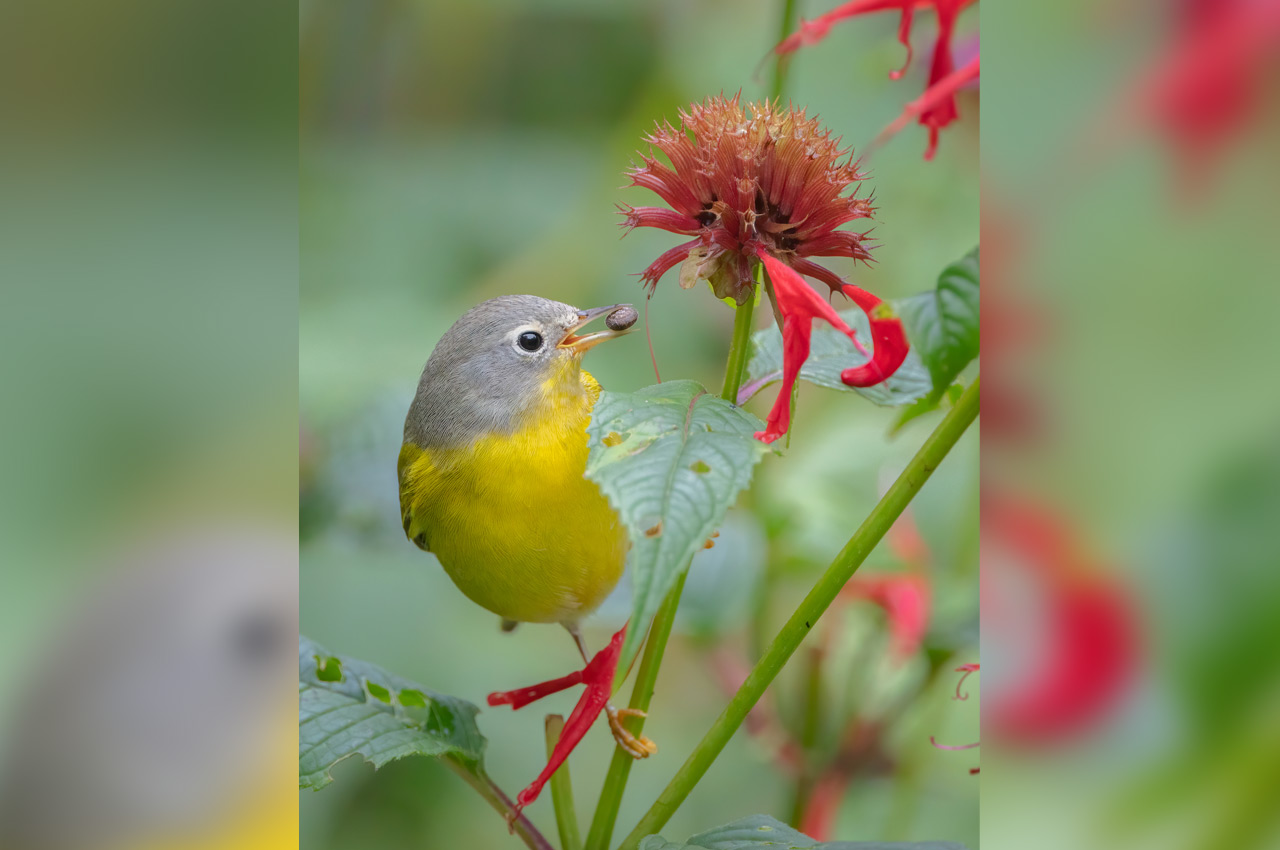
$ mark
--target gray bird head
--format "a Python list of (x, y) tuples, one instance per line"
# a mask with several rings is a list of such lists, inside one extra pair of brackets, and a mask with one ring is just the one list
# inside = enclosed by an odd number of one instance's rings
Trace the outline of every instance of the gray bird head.
[(591, 321), (628, 305), (616, 305), (586, 310), (532, 295), (510, 295), (487, 300), (468, 311), (439, 340), (425, 367), (405, 425), (405, 440), (426, 448), (466, 445), (485, 434), (515, 432), (548, 398), (548, 386), (578, 392), (581, 356), (598, 343), (628, 333), (629, 327), (578, 335), (574, 333)]

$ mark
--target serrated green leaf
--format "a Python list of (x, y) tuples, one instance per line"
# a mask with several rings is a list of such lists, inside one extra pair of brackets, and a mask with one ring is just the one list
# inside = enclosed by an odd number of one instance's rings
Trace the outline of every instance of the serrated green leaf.
[[(864, 365), (869, 358), (861, 354), (848, 338), (825, 322), (814, 322), (810, 353), (800, 372), (801, 379), (827, 388), (855, 392), (880, 405), (895, 406), (909, 404), (928, 394), (932, 387), (931, 376), (915, 351), (910, 351), (900, 368), (887, 381), (868, 387), (849, 387), (839, 377), (844, 370)], [(749, 378), (747, 384), (753, 394), (768, 385), (781, 379), (783, 365), (782, 336), (775, 325), (754, 333), (752, 337), (753, 352), (748, 367)], [(871, 338), (868, 317), (859, 309), (855, 308), (838, 313), (866, 346)]]
[(339, 761), (358, 754), (376, 767), (406, 756), (417, 755), (449, 758), (475, 772), (480, 769), (485, 743), (474, 720), (479, 709), (469, 702), (437, 693), (364, 662), (331, 653), (305, 637), (299, 637), (299, 786), (320, 789), (332, 781), (328, 771)]
[(979, 248), (975, 247), (968, 255), (944, 268), (933, 291), (903, 301), (900, 311), (912, 349), (917, 351), (930, 373), (934, 390), (939, 393), (951, 384), (965, 367), (980, 353), (980, 319)]
[(588, 431), (590, 449), (586, 472), (622, 517), (632, 542), (630, 563), (634, 593), (631, 624), (622, 649), (619, 669), (625, 670), (633, 658), (649, 622), (683, 569), (716, 529), (739, 492), (749, 484), (754, 466), (769, 449), (753, 435), (765, 427), (756, 417), (710, 393), (695, 381), (671, 381), (631, 393), (604, 392), (595, 405)]
[(761, 848), (777, 848), (781, 850), (966, 850), (961, 844), (950, 842), (841, 842), (819, 843), (786, 825), (767, 815), (753, 815), (692, 837), (683, 843), (668, 842), (660, 836), (648, 836), (640, 842), (639, 850), (757, 850)]

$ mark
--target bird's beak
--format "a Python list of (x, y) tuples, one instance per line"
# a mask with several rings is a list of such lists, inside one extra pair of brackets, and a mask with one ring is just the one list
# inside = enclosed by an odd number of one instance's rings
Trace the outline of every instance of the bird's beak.
[(626, 305), (619, 304), (609, 306), (580, 310), (577, 315), (577, 321), (567, 329), (566, 334), (559, 344), (559, 348), (570, 349), (579, 354), (583, 353), (601, 342), (622, 336), (630, 332), (630, 327), (620, 330), (607, 329), (583, 335), (576, 335), (574, 332), (596, 319), (605, 316)]

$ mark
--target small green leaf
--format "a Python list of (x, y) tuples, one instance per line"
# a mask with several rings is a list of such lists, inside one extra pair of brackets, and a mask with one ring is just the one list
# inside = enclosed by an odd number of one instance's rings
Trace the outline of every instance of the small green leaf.
[(739, 492), (749, 484), (755, 464), (770, 449), (753, 436), (765, 426), (757, 418), (712, 394), (694, 381), (671, 381), (631, 393), (603, 392), (595, 406), (588, 432), (590, 450), (586, 472), (621, 516), (632, 540), (631, 563), (634, 598), (631, 622), (618, 667), (624, 671), (633, 658), (649, 622), (683, 569), (716, 529)]
[[(869, 358), (861, 354), (847, 337), (826, 323), (820, 321), (814, 323), (809, 357), (801, 368), (800, 378), (814, 384), (833, 389), (856, 392), (880, 405), (893, 406), (909, 404), (926, 395), (932, 386), (929, 374), (917, 354), (911, 350), (899, 369), (887, 380), (869, 387), (849, 387), (839, 377), (844, 370), (864, 365)], [(749, 377), (746, 386), (751, 395), (782, 378), (783, 359), (781, 334), (775, 325), (754, 333), (752, 338), (753, 352), (748, 368)], [(857, 338), (867, 346), (871, 346), (869, 322), (862, 310), (856, 308), (840, 312), (841, 317), (856, 333)]]
[(694, 836), (683, 843), (668, 842), (660, 836), (648, 836), (640, 842), (639, 850), (756, 850), (760, 848), (778, 848), (782, 850), (965, 850), (962, 844), (948, 842), (841, 842), (819, 843), (786, 825), (767, 815), (754, 815)]
[(464, 700), (437, 694), (365, 662), (333, 655), (303, 636), (299, 646), (299, 786), (319, 789), (332, 781), (328, 771), (340, 760), (359, 754), (376, 767), (409, 755), (446, 757), (474, 772), (479, 770), (486, 742), (474, 722), (478, 709)]
[(941, 393), (979, 353), (980, 333), (979, 248), (975, 247), (968, 255), (944, 268), (933, 291), (903, 301), (900, 312), (913, 350), (917, 351), (931, 376), (934, 392)]

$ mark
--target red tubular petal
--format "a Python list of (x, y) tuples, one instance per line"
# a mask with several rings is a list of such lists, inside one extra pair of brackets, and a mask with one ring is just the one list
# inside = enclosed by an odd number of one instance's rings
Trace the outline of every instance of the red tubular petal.
[(907, 355), (909, 346), (901, 321), (881, 299), (858, 287), (846, 283), (841, 290), (856, 303), (868, 317), (874, 346), (874, 354), (870, 361), (858, 367), (844, 370), (841, 374), (841, 381), (849, 386), (864, 387), (875, 385), (887, 379), (901, 366)]
[(684, 235), (696, 235), (702, 227), (696, 219), (670, 209), (658, 207), (640, 207), (620, 206), (620, 210), (625, 219), (623, 226), (629, 229), (637, 227), (652, 227)]
[(956, 672), (961, 672), (962, 674), (956, 685), (955, 700), (967, 700), (969, 695), (967, 691), (962, 693), (961, 688), (965, 680), (971, 674), (980, 670), (980, 663), (967, 663), (956, 668)]
[(490, 706), (511, 705), (513, 710), (517, 710), (533, 702), (581, 683), (583, 679), (583, 671), (579, 670), (562, 677), (527, 687), (504, 692), (496, 692), (488, 695), (487, 701)]
[(845, 285), (845, 279), (824, 266), (806, 259), (797, 257), (791, 261), (791, 267), (797, 272), (818, 279), (836, 291)]
[(669, 249), (657, 258), (641, 275), (642, 280), (653, 287), (663, 275), (673, 267), (684, 260), (692, 249), (700, 244), (700, 240), (695, 239)]
[(899, 42), (906, 48), (906, 56), (901, 68), (890, 73), (890, 78), (896, 80), (902, 76), (910, 65), (913, 54), (910, 39), (910, 31), (913, 19), (913, 8), (904, 6), (900, 21), (898, 35)]
[(802, 366), (809, 355), (813, 318), (822, 318), (855, 342), (854, 331), (846, 325), (833, 308), (793, 269), (764, 251), (757, 251), (757, 255), (765, 265), (783, 320), (783, 379), (777, 397), (766, 422), (766, 430), (755, 434), (756, 438), (766, 443), (774, 441), (786, 433), (790, 423), (790, 403), (792, 391)]
[[(930, 128), (930, 146), (925, 158), (931, 158), (936, 145), (938, 129), (956, 118), (954, 95), (961, 88), (980, 76), (980, 57), (976, 56), (968, 64), (933, 82), (920, 97), (906, 104), (900, 116), (884, 128), (871, 144), (871, 148), (878, 147), (889, 138), (904, 129), (912, 119), (917, 118)], [(942, 104), (949, 104), (949, 117), (945, 123), (935, 123), (947, 112), (942, 109)], [(925, 121), (925, 116), (930, 116), (930, 122)]]
[(809, 46), (820, 42), (827, 34), (832, 25), (841, 20), (863, 14), (892, 9), (900, 9), (907, 13), (915, 5), (919, 4), (922, 0), (854, 0), (828, 12), (811, 21), (802, 21), (797, 31), (789, 36), (773, 49), (776, 54), (781, 55), (792, 52), (802, 46)]
[(678, 174), (652, 158), (647, 158), (645, 167), (632, 170), (629, 174), (633, 185), (651, 190), (673, 208), (690, 216), (701, 210), (702, 204)]
[(859, 259), (869, 259), (870, 255), (861, 244), (866, 234), (844, 230), (829, 233), (800, 243), (796, 248), (798, 256), (841, 256)]
[(626, 625), (613, 636), (608, 645), (594, 656), (583, 670), (563, 678), (568, 679), (576, 674), (580, 682), (586, 683), (586, 688), (565, 724), (559, 740), (556, 744), (545, 768), (533, 782), (519, 793), (515, 810), (517, 814), (526, 806), (534, 802), (545, 785), (576, 747), (605, 706), (612, 694), (613, 680), (626, 630)]

